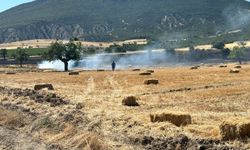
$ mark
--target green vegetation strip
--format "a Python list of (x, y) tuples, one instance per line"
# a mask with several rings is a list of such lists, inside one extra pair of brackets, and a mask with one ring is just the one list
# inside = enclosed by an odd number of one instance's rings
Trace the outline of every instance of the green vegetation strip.
[[(48, 51), (48, 48), (27, 48), (29, 49), (25, 49), (28, 55), (31, 56), (41, 56), (46, 52)], [(9, 58), (13, 56), (15, 53), (17, 49), (11, 49), (7, 51), (7, 55)]]

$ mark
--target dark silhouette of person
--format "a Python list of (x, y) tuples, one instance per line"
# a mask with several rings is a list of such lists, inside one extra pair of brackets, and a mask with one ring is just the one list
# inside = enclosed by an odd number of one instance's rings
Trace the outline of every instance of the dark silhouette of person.
[(113, 61), (112, 64), (112, 71), (115, 71), (116, 65), (115, 61)]

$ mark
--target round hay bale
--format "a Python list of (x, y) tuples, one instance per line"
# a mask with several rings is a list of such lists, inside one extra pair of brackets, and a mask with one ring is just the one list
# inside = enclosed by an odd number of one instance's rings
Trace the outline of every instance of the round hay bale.
[(122, 100), (122, 104), (126, 106), (139, 106), (139, 104), (137, 102), (137, 98), (134, 96), (129, 96), (127, 97)]
[(159, 84), (159, 80), (155, 79), (148, 79), (144, 81), (144, 84), (148, 84), (146, 85), (152, 84), (156, 84), (154, 85)]
[(48, 88), (46, 89), (50, 90), (54, 90), (54, 88), (52, 84), (38, 84), (34, 86), (34, 90), (39, 90)]
[(72, 75), (79, 75), (79, 72), (70, 72), (67, 74)]
[(230, 73), (239, 73), (241, 71), (238, 69), (232, 69), (231, 68)]
[(152, 74), (150, 72), (143, 72), (138, 75), (141, 75), (143, 76), (150, 75)]
[(179, 127), (181, 126), (185, 126), (192, 123), (191, 118), (192, 117), (188, 114), (179, 114), (167, 113), (164, 113), (160, 114), (150, 114), (150, 118), (151, 122), (164, 122), (166, 121), (171, 123)]

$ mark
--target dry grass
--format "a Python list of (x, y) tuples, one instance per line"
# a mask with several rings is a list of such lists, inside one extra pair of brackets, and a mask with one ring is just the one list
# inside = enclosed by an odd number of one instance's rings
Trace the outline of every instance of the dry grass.
[[(240, 74), (229, 74), (230, 68), (234, 68), (235, 64), (228, 64), (228, 68), (220, 68), (219, 66), (207, 67), (200, 67), (199, 70), (192, 70), (188, 67), (168, 68), (154, 69), (155, 73), (150, 76), (141, 76), (136, 72), (128, 70), (113, 72), (104, 71), (104, 72), (89, 71), (81, 72), (79, 76), (69, 76), (68, 73), (58, 72), (45, 72), (19, 73), (9, 76), (4, 74), (0, 74), (0, 84), (13, 87), (33, 88), (35, 84), (46, 83), (52, 83), (55, 89), (55, 92), (76, 104), (79, 103), (84, 103), (84, 111), (91, 121), (91, 130), (100, 134), (105, 142), (116, 149), (132, 149), (128, 143), (124, 145), (124, 140), (131, 137), (135, 138), (147, 135), (162, 137), (163, 136), (170, 136), (182, 133), (195, 138), (220, 138), (220, 131), (219, 127), (225, 118), (245, 118), (250, 116), (250, 65), (243, 65)], [(148, 116), (157, 112), (170, 112), (186, 112), (192, 116), (192, 124), (181, 128), (167, 122), (160, 122), (152, 123)], [(140, 98), (140, 107), (127, 107), (122, 105), (121, 100), (130, 95), (134, 95)], [(148, 86), (144, 84), (144, 80), (154, 78), (159, 80), (160, 84), (153, 86)], [(186, 90), (174, 92), (167, 92), (172, 89), (179, 89), (181, 88), (191, 88), (191, 90)], [(65, 111), (69, 108), (62, 107), (55, 110), (45, 110), (56, 112)], [(40, 110), (46, 109), (46, 107), (38, 105), (33, 107)]]
[(5, 110), (4, 109), (0, 107), (0, 124), (11, 128), (19, 128), (23, 126), (24, 126), (25, 122), (24, 120), (24, 116), (20, 115), (19, 113)]
[[(205, 45), (199, 45), (195, 46), (195, 49), (203, 49), (207, 50), (212, 48), (212, 45), (207, 44)], [(235, 41), (237, 42), (229, 43), (225, 44), (225, 48), (229, 48), (231, 50), (236, 46), (240, 46), (238, 45), (239, 41)], [(189, 51), (189, 48), (187, 47), (183, 48), (179, 48), (175, 50), (179, 51)], [(250, 47), (250, 41), (243, 41), (247, 44), (244, 46), (249, 47)]]

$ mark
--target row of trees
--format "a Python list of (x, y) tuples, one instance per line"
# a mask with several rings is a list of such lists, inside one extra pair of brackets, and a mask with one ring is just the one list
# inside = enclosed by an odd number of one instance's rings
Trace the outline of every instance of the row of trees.
[(218, 42), (213, 44), (213, 48), (216, 48), (221, 50), (223, 58), (229, 58), (238, 60), (240, 64), (241, 64), (244, 57), (247, 49), (246, 48), (246, 43), (244, 42), (240, 42), (236, 43), (239, 45), (237, 46), (235, 46), (232, 51), (227, 48), (225, 48), (225, 43), (223, 42)]
[[(44, 53), (43, 58), (44, 58), (50, 61), (57, 60), (61, 60), (64, 64), (64, 70), (68, 72), (68, 62), (71, 60), (79, 60), (81, 56), (84, 53), (86, 53), (86, 49), (83, 49), (80, 42), (78, 42), (71, 40), (70, 42), (66, 43), (58, 42), (52, 43), (47, 52)], [(243, 57), (244, 57), (246, 48), (245, 47), (246, 44), (244, 42), (240, 42), (237, 47), (235, 47), (231, 52), (229, 49), (225, 48), (225, 44), (221, 42), (213, 44), (213, 48), (216, 48), (221, 50), (221, 54), (223, 58), (228, 58), (237, 59), (241, 64)], [(190, 47), (190, 50), (189, 57), (198, 60), (206, 58), (214, 57), (214, 56), (211, 51), (200, 50), (196, 50), (194, 47)], [(23, 63), (28, 60), (29, 56), (26, 50), (27, 49), (18, 48), (13, 56), (19, 63), (22, 68)], [(122, 46), (115, 45), (108, 48), (119, 48), (118, 51), (119, 50), (123, 51), (124, 46), (126, 49), (131, 47), (136, 49), (139, 46), (135, 45), (122, 45)], [(0, 51), (1, 56), (2, 56), (5, 60), (7, 55), (7, 51), (8, 50), (4, 49)], [(168, 51), (168, 53), (173, 54), (176, 52), (172, 49)], [(121, 49), (120, 48), (121, 46), (123, 48)]]
[[(13, 55), (12, 53), (12, 57), (20, 64), (20, 67), (22, 67), (24, 62), (28, 60), (29, 56), (26, 50), (27, 49), (18, 48), (17, 49)], [(6, 61), (8, 52), (7, 49), (1, 49), (0, 52), (1, 57), (5, 60), (3, 61)]]
[(144, 47), (144, 45), (139, 45), (135, 43), (131, 44), (121, 44), (123, 45), (114, 44), (110, 46), (105, 49), (105, 52), (110, 53), (117, 53), (130, 51), (134, 51), (139, 50), (139, 49)]
[[(71, 42), (64, 44), (61, 42), (56, 42), (52, 44), (50, 46), (48, 51), (44, 53), (42, 57), (50, 61), (55, 60), (59, 60), (63, 62), (65, 67), (65, 71), (68, 71), (68, 62), (71, 60), (79, 60), (81, 55), (82, 49), (82, 47), (80, 43), (77, 43), (73, 41), (69, 41)], [(28, 54), (26, 49), (22, 48), (17, 48), (17, 49), (13, 55), (12, 53), (12, 56), (20, 65), (21, 68), (26, 60), (27, 61), (29, 58), (29, 54)], [(8, 51), (5, 49), (1, 49), (0, 51), (1, 57), (5, 60), (6, 60)]]

